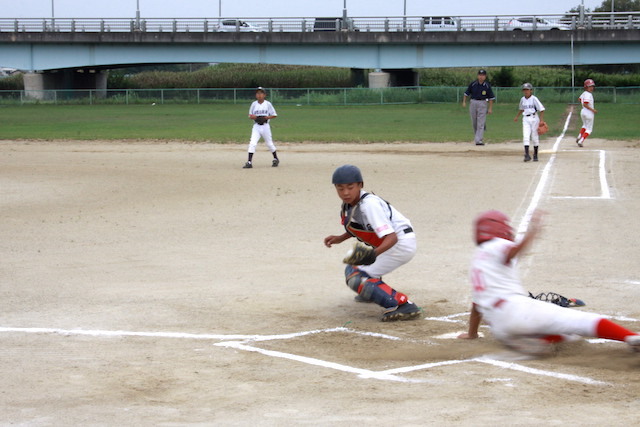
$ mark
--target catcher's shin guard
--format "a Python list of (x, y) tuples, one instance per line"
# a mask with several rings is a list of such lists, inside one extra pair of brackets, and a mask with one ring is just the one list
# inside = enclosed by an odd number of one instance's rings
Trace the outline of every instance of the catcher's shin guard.
[(404, 304), (408, 301), (408, 297), (404, 294), (396, 291), (379, 278), (371, 278), (365, 273), (361, 271), (356, 267), (348, 265), (345, 269), (346, 282), (349, 287), (360, 295), (364, 300), (373, 302), (385, 308), (389, 308)]

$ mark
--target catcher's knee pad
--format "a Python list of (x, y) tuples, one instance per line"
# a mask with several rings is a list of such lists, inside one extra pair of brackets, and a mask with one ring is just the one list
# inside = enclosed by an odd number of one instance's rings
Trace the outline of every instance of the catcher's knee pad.
[(361, 271), (355, 266), (347, 265), (345, 269), (346, 284), (354, 291), (360, 294), (359, 290), (363, 282), (371, 277), (365, 273)]

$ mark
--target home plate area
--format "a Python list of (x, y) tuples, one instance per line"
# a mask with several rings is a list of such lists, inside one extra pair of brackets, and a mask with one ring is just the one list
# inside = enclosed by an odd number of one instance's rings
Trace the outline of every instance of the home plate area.
[[(580, 375), (552, 370), (554, 366), (539, 360), (529, 360), (539, 367), (531, 367), (516, 362), (528, 359), (511, 352), (504, 352), (492, 355), (482, 354), (483, 350), (496, 350), (495, 342), (486, 344), (483, 340), (473, 342), (451, 339), (456, 335), (448, 334), (425, 340), (409, 340), (385, 334), (360, 331), (344, 327), (338, 327), (283, 335), (259, 336), (244, 340), (221, 342), (213, 345), (237, 350), (258, 353), (266, 357), (272, 357), (353, 374), (362, 379), (416, 383), (446, 383), (470, 376), (483, 381), (503, 381), (507, 385), (512, 385), (512, 380), (503, 378), (506, 372), (514, 376), (534, 376), (555, 381), (567, 381), (593, 385), (606, 385), (606, 382)], [(607, 349), (613, 353), (622, 349)]]

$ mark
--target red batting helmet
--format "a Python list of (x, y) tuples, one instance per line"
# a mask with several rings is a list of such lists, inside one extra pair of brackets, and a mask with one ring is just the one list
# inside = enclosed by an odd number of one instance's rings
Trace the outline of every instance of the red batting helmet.
[(492, 210), (483, 213), (478, 216), (475, 221), (475, 235), (476, 243), (479, 244), (497, 237), (513, 241), (514, 237), (512, 227), (508, 224), (509, 218), (501, 212), (496, 210)]
[(596, 85), (593, 79), (586, 79), (584, 82), (584, 87), (586, 88), (592, 86), (594, 86), (595, 88)]

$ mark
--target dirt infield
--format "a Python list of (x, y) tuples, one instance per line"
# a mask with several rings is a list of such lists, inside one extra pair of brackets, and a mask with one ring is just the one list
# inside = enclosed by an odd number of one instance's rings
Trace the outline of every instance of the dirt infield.
[[(640, 144), (590, 139), (582, 150), (568, 136), (557, 146), (551, 137), (543, 143), (540, 163), (523, 163), (520, 143), (476, 147), (470, 144), (280, 144), (281, 166), (273, 169), (264, 145), (259, 145), (252, 170), (241, 169), (247, 146), (173, 143), (42, 142), (0, 142), (1, 245), (0, 278), (0, 423), (22, 425), (173, 425), (196, 424), (243, 425), (556, 425), (634, 425), (640, 412), (640, 357), (619, 343), (589, 340), (564, 346), (554, 358), (520, 361), (488, 336), (473, 342), (450, 339), (465, 328), (470, 301), (467, 269), (472, 249), (470, 222), (478, 212), (492, 207), (509, 213), (517, 227), (534, 201), (548, 213), (543, 233), (519, 264), (525, 285), (532, 292), (552, 291), (587, 301), (586, 309), (608, 315), (631, 329), (640, 330), (640, 224)], [(380, 323), (380, 307), (357, 303), (344, 283), (341, 261), (351, 242), (328, 249), (321, 244), (325, 235), (339, 233), (339, 201), (329, 180), (334, 168), (348, 162), (362, 167), (366, 188), (388, 200), (412, 220), (420, 248), (414, 260), (385, 279), (426, 310), (420, 321)]]

